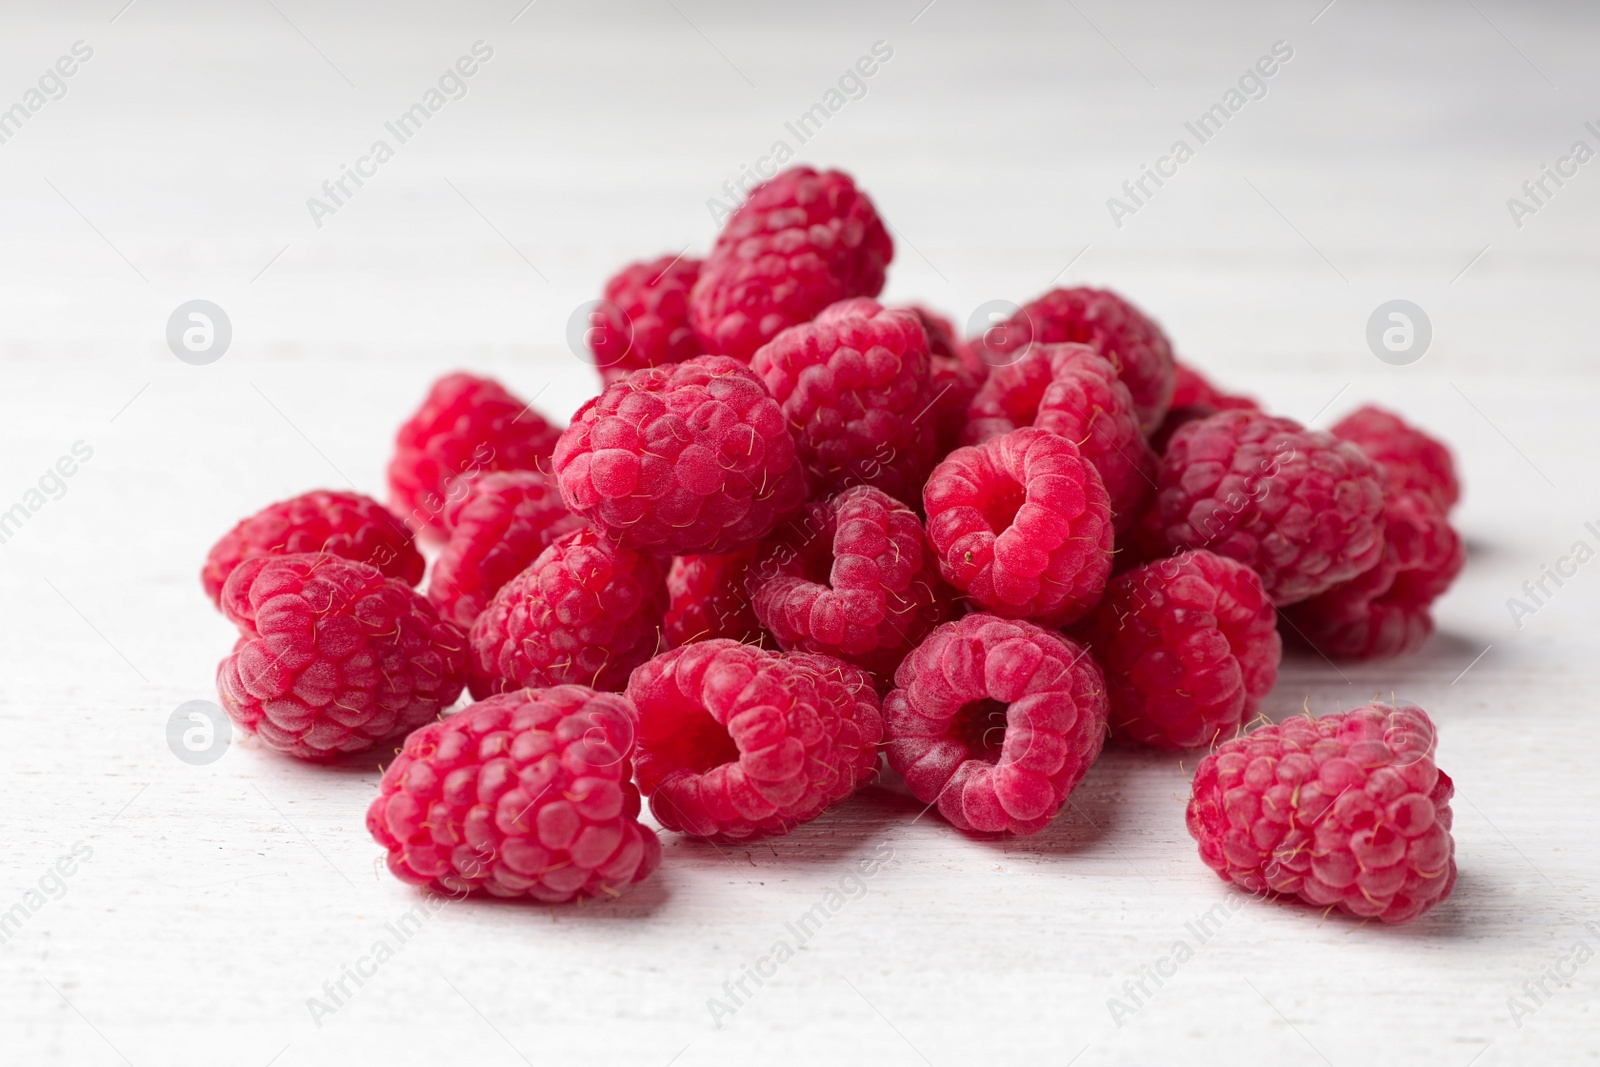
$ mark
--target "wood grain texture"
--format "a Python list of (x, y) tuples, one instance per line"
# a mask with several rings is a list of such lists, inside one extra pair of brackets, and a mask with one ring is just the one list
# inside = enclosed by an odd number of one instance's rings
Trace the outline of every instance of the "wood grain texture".
[[(1592, 7), (1503, 3), (1077, 4), (596, 4), (314, 5), (88, 0), (11, 5), (0, 19), (0, 106), (8, 106), (79, 39), (95, 53), (0, 149), (0, 512), (17, 502), (80, 440), (94, 452), (0, 549), (2, 914), (80, 842), (93, 854), (0, 948), (0, 1061), (19, 1064), (668, 1063), (1411, 1063), (1450, 1066), (1595, 1061), (1600, 964), (1588, 963), (1533, 1002), (1524, 990), (1582, 939), (1600, 949), (1596, 706), (1600, 562), (1585, 564), (1517, 628), (1505, 603), (1600, 522), (1593, 313), (1600, 163), (1590, 161), (1515, 226), (1505, 200), (1594, 132), (1600, 17)], [(1417, 657), (1378, 667), (1289, 660), (1267, 709), (1274, 718), (1396, 694), (1426, 706), (1441, 725), (1440, 762), (1455, 777), (1459, 883), (1448, 905), (1398, 931), (1233, 898), (1197, 859), (1181, 818), (1193, 757), (1108, 752), (1046, 833), (1001, 845), (966, 841), (902, 795), (878, 786), (784, 839), (726, 850), (667, 835), (661, 872), (620, 902), (556, 910), (470, 902), (443, 906), (329, 1018), (306, 1006), (422, 899), (386, 875), (362, 822), (377, 770), (303, 768), (244, 743), (204, 768), (174, 759), (163, 732), (178, 703), (212, 696), (212, 670), (232, 640), (196, 580), (205, 547), (235, 520), (267, 502), (322, 485), (379, 493), (392, 430), (437, 374), (460, 365), (494, 374), (559, 419), (595, 390), (594, 376), (565, 345), (569, 315), (623, 261), (710, 243), (708, 204), (880, 40), (894, 52), (798, 153), (855, 172), (894, 227), (898, 248), (886, 299), (923, 301), (963, 319), (985, 299), (1024, 299), (1056, 283), (1111, 284), (1159, 317), (1185, 356), (1284, 413), (1326, 425), (1364, 399), (1394, 406), (1454, 443), (1464, 474), (1468, 570), (1439, 607), (1440, 632)], [(318, 228), (305, 205), (479, 39), (495, 49), (467, 86)], [(1280, 40), (1294, 58), (1119, 229), (1105, 204)], [(235, 341), (213, 366), (182, 365), (162, 340), (171, 309), (200, 296), (228, 310)], [(1391, 368), (1366, 350), (1367, 315), (1396, 296), (1427, 309), (1435, 341), (1419, 364)], [(744, 975), (833, 891), (847, 899), (759, 989)], [(1118, 1025), (1107, 1005), (1184, 939), (1195, 953)], [(743, 978), (749, 993), (726, 1019), (707, 1006)], [(1201, 945), (1186, 924), (1221, 905), (1213, 934)], [(869, 879), (850, 878), (862, 857), (893, 853)]]

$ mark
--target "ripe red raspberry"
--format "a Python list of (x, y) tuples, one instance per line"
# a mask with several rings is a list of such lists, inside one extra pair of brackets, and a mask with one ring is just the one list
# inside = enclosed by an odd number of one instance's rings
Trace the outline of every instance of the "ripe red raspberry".
[(1108, 496), (1099, 475), (1066, 438), (1035, 428), (1021, 428), (976, 446), (959, 448), (935, 468), (923, 490), (928, 532), (944, 579), (998, 615), (1041, 619), (1058, 626), (1074, 620), (1095, 606), (1110, 573), (1113, 532)]
[(1454, 784), (1435, 764), (1436, 730), (1422, 708), (1375, 703), (1343, 714), (1293, 718), (1228, 741), (1198, 764), (1187, 811), (1188, 832), (1198, 841), (1201, 859), (1224, 879), (1251, 892), (1288, 894), (1319, 907), (1335, 906), (1352, 915), (1393, 923), (1411, 920), (1447, 898), (1456, 880), (1450, 806)]
[(1445, 514), (1459, 501), (1460, 490), (1451, 453), (1447, 446), (1392, 413), (1368, 404), (1353, 412), (1331, 428), (1332, 435), (1355, 444), (1382, 469), (1390, 486), (1397, 491), (1418, 491), (1429, 495)]
[(219, 697), (231, 720), (270, 748), (305, 760), (327, 760), (398, 738), (435, 717), (459, 697), (466, 671), (467, 649), (465, 635), (401, 580), (386, 577), (374, 567), (324, 553), (247, 558), (234, 569), (222, 591), (221, 610), (242, 631), (239, 641), (217, 669)]
[(464, 487), (460, 482), (482, 471), (547, 469), (559, 431), (495, 381), (456, 371), (435, 381), (419, 410), (400, 427), (387, 473), (394, 505), (412, 529), (445, 532), (443, 514), (450, 501), (459, 499)]
[(1156, 430), (1169, 407), (1174, 388), (1175, 364), (1169, 341), (1157, 325), (1126, 300), (1111, 291), (1077, 288), (1052, 290), (1023, 307), (1010, 321), (987, 332), (979, 341), (989, 352), (984, 358), (993, 365), (1004, 365), (1032, 344), (1072, 342), (1090, 345), (1113, 365), (1131, 393), (1142, 432), (1149, 434)]
[(1385, 512), (1385, 550), (1379, 562), (1368, 571), (1285, 610), (1289, 636), (1329, 657), (1366, 660), (1390, 657), (1417, 651), (1434, 629), (1429, 606), (1449, 587), (1465, 563), (1461, 539), (1430, 496), (1420, 492), (1402, 491), (1391, 494)]
[(1378, 561), (1383, 549), (1382, 523), (1385, 489), (1379, 469), (1354, 446), (1321, 431), (1309, 430), (1290, 420), (1242, 410), (1220, 412), (1181, 427), (1170, 441), (1159, 471), (1157, 505), (1167, 544), (1176, 549), (1206, 548), (1251, 566), (1261, 577), (1268, 595), (1279, 607), (1301, 601), (1366, 571)]
[(1130, 529), (1152, 497), (1157, 459), (1140, 431), (1131, 396), (1111, 364), (1088, 346), (1075, 344), (1038, 344), (1016, 363), (995, 367), (970, 404), (963, 443), (974, 445), (1022, 426), (1033, 426), (1062, 436), (1073, 442), (1100, 474), (1109, 495), (1116, 531)]
[(828, 654), (853, 664), (887, 682), (905, 654), (948, 615), (949, 605), (919, 519), (908, 507), (875, 488), (858, 485), (824, 501), (809, 504), (800, 517), (784, 525), (764, 542), (754, 567), (754, 612), (784, 649)]
[(521, 688), (575, 683), (606, 691), (622, 691), (631, 671), (656, 651), (667, 602), (663, 562), (648, 554), (614, 546), (596, 531), (584, 527), (554, 542), (528, 567), (500, 588), (472, 625), (469, 636), (472, 653), (470, 684), (474, 698)]
[(626, 692), (640, 712), (637, 782), (650, 799), (652, 813), (664, 827), (697, 836), (731, 840), (786, 833), (849, 795), (874, 774), (882, 728), (878, 700), (865, 673), (831, 657), (802, 653), (784, 654), (720, 639), (694, 643), (656, 657), (635, 671)]
[(804, 478), (783, 413), (754, 372), (727, 356), (701, 356), (676, 364), (638, 371), (611, 385), (581, 408), (555, 448), (554, 465), (567, 506), (620, 543), (667, 554), (719, 554), (757, 542), (804, 501)]
[(938, 627), (901, 663), (884, 706), (888, 761), (919, 800), (932, 805), (955, 827), (969, 832), (1031, 834), (1043, 828), (1059, 811), (1099, 753), (1105, 738), (1108, 708), (1104, 677), (1087, 650), (1058, 633), (1024, 621), (976, 613)]
[(702, 353), (704, 348), (688, 322), (688, 295), (700, 273), (702, 260), (677, 255), (630, 264), (606, 281), (602, 303), (595, 309), (586, 339), (604, 384), (609, 384), (634, 369), (680, 362)]
[(1184, 424), (1223, 410), (1261, 410), (1260, 405), (1252, 398), (1224, 393), (1216, 388), (1195, 369), (1179, 361), (1176, 362), (1175, 387), (1170, 409), (1156, 432), (1151, 438), (1151, 444), (1158, 455), (1163, 452), (1173, 433)]
[(415, 546), (411, 531), (376, 500), (356, 493), (317, 490), (270, 505), (238, 523), (210, 549), (201, 573), (202, 586), (214, 604), (220, 605), (221, 590), (232, 571), (243, 560), (259, 556), (322, 552), (376, 566), (384, 575), (414, 587), (422, 578), (425, 562)]
[(705, 262), (690, 296), (690, 322), (712, 352), (746, 361), (784, 328), (806, 322), (827, 306), (849, 297), (875, 297), (883, 287), (886, 268), (893, 255), (893, 244), (870, 200), (845, 173), (794, 167), (757, 186), (729, 219)]
[(935, 421), (926, 335), (912, 314), (884, 309), (871, 299), (861, 298), (833, 304), (811, 321), (785, 330), (755, 353), (750, 365), (780, 405), (795, 435), (811, 496), (818, 499), (857, 484), (874, 485), (899, 499), (913, 499), (932, 465), (935, 445)]
[(443, 616), (465, 628), (470, 627), (494, 594), (538, 557), (551, 543), (587, 524), (566, 508), (554, 479), (536, 470), (486, 473), (470, 480), (463, 500), (446, 510), (450, 528), (449, 540), (432, 568), (427, 595)]
[(1108, 678), (1113, 734), (1130, 741), (1165, 749), (1206, 747), (1235, 732), (1254, 715), (1276, 680), (1281, 651), (1275, 612), (1254, 571), (1242, 564), (1201, 549), (1164, 559), (1120, 575), (1109, 584), (1104, 598), (1081, 632)]
[(663, 628), (664, 645), (669, 650), (692, 642), (720, 638), (755, 644), (772, 643), (756, 617), (752, 604), (753, 586), (750, 570), (759, 546), (752, 545), (721, 555), (675, 557), (667, 575), (669, 605)]
[(947, 318), (918, 306), (903, 308), (918, 318), (927, 336), (930, 359), (930, 376), (933, 399), (932, 417), (935, 423), (936, 457), (941, 458), (959, 445), (966, 425), (969, 404), (988, 377), (989, 367), (956, 332)]
[(397, 879), (454, 896), (470, 892), (555, 903), (602, 895), (613, 897), (648, 876), (660, 863), (660, 847), (655, 834), (637, 821), (642, 802), (631, 780), (630, 752), (636, 733), (636, 714), (626, 698), (571, 685), (496, 695), (412, 733), (384, 775), (367, 815), (367, 830), (387, 851), (387, 864)]

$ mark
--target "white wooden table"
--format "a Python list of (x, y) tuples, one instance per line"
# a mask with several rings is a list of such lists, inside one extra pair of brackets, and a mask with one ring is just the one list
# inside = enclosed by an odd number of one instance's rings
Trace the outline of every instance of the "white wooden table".
[[(710, 1063), (1567, 1063), (1600, 1058), (1600, 964), (1569, 962), (1579, 939), (1600, 950), (1596, 689), (1600, 689), (1600, 563), (1588, 563), (1516, 627), (1506, 601), (1600, 524), (1594, 323), (1600, 163), (1560, 164), (1600, 114), (1600, 12), (1574, 4), (1532, 10), (1499, 0), (1389, 7), (1364, 0), (1242, 5), (982, 5), (967, 1), (721, 7), (702, 0), (594, 5), (498, 0), (449, 5), (170, 0), (35, 2), (0, 13), (0, 109), (20, 101), (81, 40), (91, 50), (0, 143), (0, 513), (21, 502), (28, 517), (0, 543), (1, 826), (0, 1062), (11, 1064)], [(491, 373), (562, 418), (595, 388), (564, 340), (568, 317), (623, 260), (709, 244), (709, 201), (784, 138), (805, 160), (848, 168), (876, 198), (899, 243), (886, 297), (967, 313), (987, 299), (1026, 299), (1053, 284), (1112, 284), (1158, 316), (1186, 357), (1287, 414), (1324, 425), (1366, 398), (1396, 407), (1455, 444), (1468, 491), (1457, 514), (1471, 557), (1424, 652), (1399, 664), (1342, 667), (1287, 661), (1268, 712), (1329, 711), (1393, 693), (1427, 707), (1441, 726), (1440, 762), (1455, 778), (1459, 881), (1452, 900), (1409, 928), (1388, 929), (1247, 901), (1201, 945), (1185, 924), (1232, 896), (1200, 863), (1181, 818), (1193, 758), (1110, 752), (1048, 832), (1003, 846), (968, 841), (881, 787), (783, 839), (727, 850), (667, 835), (660, 873), (621, 902), (563, 909), (452, 902), (376, 969), (362, 959), (423, 899), (385, 874), (362, 824), (376, 770), (307, 768), (242, 742), (205, 767), (174, 758), (165, 725), (182, 701), (213, 698), (212, 671), (232, 640), (196, 581), (204, 550), (231, 522), (267, 502), (323, 485), (379, 493), (392, 430), (437, 374), (460, 365)], [(172, 309), (196, 297), (216, 302), (232, 320), (231, 348), (207, 367), (178, 361), (163, 337)], [(1435, 336), (1421, 362), (1392, 367), (1367, 350), (1367, 316), (1395, 297), (1424, 307)], [(493, 55), (384, 163), (362, 163), (376, 139), (481, 40)], [(1185, 130), (1281, 40), (1293, 53), (1204, 145)], [(759, 989), (744, 974), (841, 884), (852, 897)], [(891, 52), (800, 147), (789, 129), (879, 42)], [(1183, 941), (1195, 954), (1119, 1020), (1107, 1006)], [(1106, 203), (1149, 165), (1172, 175), (1115, 225)], [(317, 224), (307, 204), (345, 165), (371, 174)], [(1547, 165), (1575, 170), (1517, 221), (1506, 202)], [(371, 974), (327, 1015), (307, 1006), (356, 966)], [(890, 856), (859, 889), (845, 876), (871, 855)], [(1193, 158), (1159, 163), (1186, 136)]]

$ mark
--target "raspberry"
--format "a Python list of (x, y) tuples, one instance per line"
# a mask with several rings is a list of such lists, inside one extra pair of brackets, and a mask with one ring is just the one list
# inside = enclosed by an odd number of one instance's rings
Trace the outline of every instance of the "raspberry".
[(1158, 454), (1164, 452), (1167, 442), (1180, 426), (1222, 410), (1261, 410), (1260, 405), (1252, 398), (1224, 393), (1218, 390), (1195, 369), (1178, 360), (1176, 364), (1175, 388), (1170, 408), (1159, 428), (1151, 438), (1151, 445)]
[(676, 364), (636, 371), (582, 406), (556, 446), (554, 465), (567, 506), (621, 543), (667, 554), (718, 554), (757, 542), (804, 500), (804, 478), (783, 413), (752, 370), (727, 356), (701, 356)]
[(663, 563), (649, 555), (613, 545), (595, 530), (584, 528), (562, 537), (543, 551), (532, 564), (500, 588), (470, 628), (472, 694), (477, 698), (519, 688), (576, 683), (607, 691), (622, 691), (632, 670), (655, 652), (667, 603)]
[(413, 587), (423, 578), (424, 562), (407, 527), (377, 501), (361, 494), (319, 490), (272, 504), (238, 523), (210, 549), (201, 573), (202, 586), (214, 604), (218, 604), (225, 581), (239, 563), (252, 557), (321, 552), (373, 565), (385, 575)]
[(471, 891), (556, 904), (604, 894), (612, 897), (648, 876), (660, 863), (660, 846), (655, 834), (637, 821), (642, 802), (631, 780), (630, 750), (636, 733), (636, 713), (625, 698), (571, 685), (496, 695), (412, 733), (384, 775), (367, 815), (367, 830), (387, 851), (387, 865), (398, 879), (456, 897)]
[(1382, 519), (1385, 490), (1379, 470), (1359, 449), (1324, 432), (1306, 429), (1294, 421), (1249, 411), (1223, 411), (1181, 427), (1169, 443), (1159, 471), (1157, 505), (1166, 540), (1173, 549), (1206, 548), (1251, 566), (1261, 577), (1268, 596), (1280, 607), (1307, 599), (1374, 566), (1383, 552)]
[(766, 635), (752, 608), (750, 571), (758, 546), (753, 545), (721, 555), (676, 557), (667, 574), (669, 605), (663, 628), (664, 645), (669, 649), (697, 641), (722, 638), (761, 645)]
[(1420, 491), (1432, 497), (1442, 512), (1448, 513), (1458, 501), (1460, 493), (1452, 456), (1447, 446), (1420, 430), (1404, 422), (1399, 416), (1368, 404), (1353, 412), (1331, 428), (1332, 435), (1355, 444), (1382, 469), (1390, 486), (1397, 491)]
[(931, 390), (934, 397), (932, 415), (935, 425), (936, 457), (941, 458), (958, 446), (967, 422), (967, 408), (987, 377), (989, 368), (955, 332), (951, 323), (941, 315), (917, 306), (902, 309), (914, 315), (922, 325), (928, 340)]
[(1107, 700), (1103, 675), (1085, 649), (1058, 633), (1030, 623), (977, 612), (936, 628), (901, 664), (884, 706), (888, 761), (918, 799), (932, 805), (953, 825), (967, 832), (1032, 834), (1055, 817), (1100, 751), (1106, 734)]
[(1115, 578), (1082, 633), (1105, 672), (1110, 693), (1112, 729), (1117, 736), (1159, 749), (1207, 747), (1254, 716), (1276, 679), (1281, 652), (1275, 612), (1254, 571), (1242, 564), (1200, 549), (1145, 565)]
[(874, 773), (882, 730), (878, 700), (865, 673), (826, 655), (775, 652), (720, 639), (694, 643), (656, 657), (634, 672), (626, 692), (641, 712), (637, 780), (651, 800), (651, 811), (664, 827), (697, 836), (731, 840), (786, 833), (850, 794)]
[(888, 680), (906, 653), (947, 616), (948, 606), (932, 555), (924, 549), (924, 530), (914, 512), (878, 489), (859, 485), (825, 501), (809, 504), (801, 517), (783, 526), (764, 543), (753, 570), (756, 582), (753, 606), (757, 616), (784, 649), (828, 654)]
[(420, 409), (399, 428), (395, 452), (387, 471), (394, 504), (413, 529), (445, 532), (442, 516), (449, 501), (461, 498), (461, 480), (483, 471), (545, 469), (560, 432), (494, 380), (459, 372), (443, 376), (433, 384)]
[(1002, 365), (1035, 342), (1049, 344), (1065, 342), (1088, 344), (1112, 364), (1131, 393), (1142, 432), (1150, 434), (1158, 427), (1168, 409), (1174, 389), (1175, 365), (1170, 344), (1160, 328), (1132, 305), (1113, 292), (1086, 288), (1054, 289), (1025, 306), (1005, 324), (991, 329), (979, 342), (989, 351), (984, 358), (993, 365)]
[(1069, 439), (1100, 474), (1109, 495), (1117, 532), (1132, 528), (1153, 493), (1157, 460), (1140, 431), (1128, 389), (1118, 378), (1114, 367), (1088, 346), (1075, 344), (1036, 344), (1016, 363), (995, 367), (970, 404), (963, 443), (975, 444), (1029, 424)]
[(705, 262), (690, 296), (690, 322), (712, 352), (746, 361), (784, 328), (809, 321), (821, 310), (837, 301), (859, 296), (874, 297), (881, 291), (894, 246), (872, 203), (843, 172), (794, 167), (754, 188), (744, 203), (732, 214)]
[(1429, 494), (1403, 491), (1392, 494), (1385, 510), (1385, 550), (1379, 562), (1368, 571), (1285, 610), (1290, 636), (1331, 658), (1380, 659), (1417, 651), (1434, 629), (1429, 607), (1450, 585), (1464, 564), (1462, 541)]
[(924, 489), (928, 537), (935, 550), (943, 578), (998, 615), (1044, 619), (1054, 624), (1066, 624), (1088, 611), (1100, 597), (1110, 571), (1113, 531), (1108, 497), (1101, 478), (1069, 440), (1043, 430), (1023, 427), (977, 445), (959, 448), (935, 468)]
[(702, 353), (703, 347), (688, 322), (688, 295), (700, 272), (703, 261), (678, 255), (630, 264), (609, 279), (604, 288), (604, 299), (594, 312), (592, 329), (585, 335), (604, 384), (609, 384), (635, 369), (680, 362)]
[(1456, 874), (1449, 802), (1454, 791), (1451, 779), (1435, 765), (1436, 730), (1425, 712), (1416, 706), (1373, 704), (1345, 713), (1291, 719), (1225, 742), (1197, 765), (1186, 821), (1204, 862), (1226, 880), (1251, 892), (1289, 894), (1318, 907), (1334, 906), (1351, 915), (1393, 923), (1411, 920), (1447, 898)]
[(247, 558), (234, 569), (222, 591), (221, 610), (242, 631), (239, 641), (217, 669), (220, 700), (232, 721), (274, 750), (307, 760), (326, 760), (398, 738), (434, 718), (459, 697), (466, 669), (467, 649), (464, 634), (401, 580), (386, 577), (373, 566), (325, 554), (303, 554)]
[(538, 471), (511, 471), (483, 474), (469, 481), (464, 499), (446, 509), (451, 535), (429, 576), (428, 597), (445, 617), (465, 628), (470, 627), (494, 593), (536, 559), (554, 541), (587, 524), (565, 507), (554, 479)]
[(914, 499), (933, 463), (935, 426), (930, 410), (934, 402), (925, 334), (912, 314), (884, 309), (871, 299), (861, 298), (836, 303), (820, 313), (814, 321), (787, 329), (755, 353), (750, 365), (780, 405), (794, 433), (812, 498), (826, 496), (855, 484), (874, 485), (900, 500)]

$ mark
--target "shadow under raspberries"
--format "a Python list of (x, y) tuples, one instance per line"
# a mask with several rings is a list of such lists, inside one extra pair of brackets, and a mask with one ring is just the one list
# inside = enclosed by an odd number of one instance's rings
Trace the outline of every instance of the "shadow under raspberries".
[(759, 869), (781, 867), (844, 866), (896, 833), (896, 827), (910, 821), (923, 806), (910, 797), (873, 784), (866, 787), (785, 835), (759, 837), (743, 842), (711, 841), (661, 830), (664, 853), (663, 864), (689, 864), (705, 867), (726, 867), (730, 865)]
[[(1068, 856), (1084, 853), (1104, 844), (1117, 849), (1117, 838), (1128, 822), (1128, 793), (1133, 782), (1159, 772), (1174, 775), (1175, 787), (1187, 792), (1187, 783), (1178, 776), (1177, 765), (1183, 754), (1108, 744), (1070, 795), (1059, 814), (1042, 831), (1029, 836), (1001, 835), (973, 839), (1007, 853), (1027, 853), (1044, 856)], [(1179, 826), (1182, 819), (1182, 804), (1175, 804)]]

